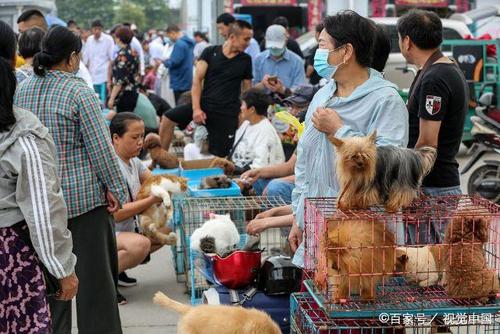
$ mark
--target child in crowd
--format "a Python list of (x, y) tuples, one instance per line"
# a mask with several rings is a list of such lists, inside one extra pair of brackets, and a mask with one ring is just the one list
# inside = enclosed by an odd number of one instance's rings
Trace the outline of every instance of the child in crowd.
[[(125, 204), (114, 215), (116, 222), (116, 239), (118, 254), (119, 278), (118, 285), (123, 286), (132, 286), (137, 284), (136, 280), (127, 276), (125, 270), (130, 269), (140, 264), (147, 258), (149, 254), (161, 248), (161, 244), (155, 240), (151, 240), (138, 232), (136, 219), (139, 214), (153, 205), (162, 202), (161, 198), (153, 196), (140, 200), (135, 200), (136, 195), (140, 189), (142, 183), (151, 176), (151, 172), (147, 169), (138, 156), (143, 146), (145, 127), (144, 122), (141, 117), (136, 114), (128, 112), (124, 112), (116, 115), (111, 121), (110, 128), (113, 145), (118, 158), (121, 170), (127, 182), (130, 202)], [(126, 299), (118, 293), (118, 303), (123, 304), (127, 303)]]

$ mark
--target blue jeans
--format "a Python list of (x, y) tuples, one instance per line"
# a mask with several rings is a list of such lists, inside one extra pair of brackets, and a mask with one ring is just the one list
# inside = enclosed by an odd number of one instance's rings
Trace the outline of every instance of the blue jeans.
[(291, 204), (291, 198), (294, 187), (294, 183), (289, 182), (278, 179), (258, 179), (253, 185), (254, 191), (255, 189), (256, 194), (260, 196), (264, 191), (267, 187), (267, 196), (272, 197), (281, 197), (287, 204)]
[[(412, 224), (408, 226), (408, 239), (407, 244), (431, 244), (438, 244), (443, 242), (445, 229), (448, 221), (442, 221), (430, 219), (428, 222), (421, 222), (418, 226), (418, 240), (417, 237), (417, 225)], [(462, 193), (460, 186), (455, 186), (453, 187), (445, 187), (441, 188), (435, 187), (422, 187), (422, 190), (425, 195), (431, 197), (449, 196), (456, 195), (461, 195)], [(436, 200), (439, 201), (438, 197)]]

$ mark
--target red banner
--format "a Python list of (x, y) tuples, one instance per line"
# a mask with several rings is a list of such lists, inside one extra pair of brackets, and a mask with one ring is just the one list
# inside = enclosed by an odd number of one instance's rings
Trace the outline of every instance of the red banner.
[(293, 6), (297, 5), (297, 0), (241, 0), (241, 6)]
[(309, 0), (308, 3), (308, 30), (311, 31), (315, 31), (315, 26), (321, 22), (322, 8), (323, 1), (321, 0)]
[(449, 3), (449, 1), (443, 0), (395, 0), (395, 5), (398, 6), (406, 6), (425, 7), (448, 7)]

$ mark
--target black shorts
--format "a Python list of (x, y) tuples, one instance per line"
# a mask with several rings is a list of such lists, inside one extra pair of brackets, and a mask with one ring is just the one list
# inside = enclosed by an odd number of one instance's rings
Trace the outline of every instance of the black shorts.
[[(238, 120), (237, 113), (233, 116), (210, 111), (211, 110), (204, 109), (207, 115), (206, 125), (208, 133), (209, 147), (209, 152), (215, 156), (226, 157), (229, 153), (232, 147), (236, 130), (238, 126)], [(163, 116), (178, 124), (179, 129), (185, 129), (192, 120), (192, 105), (181, 105), (171, 109), (164, 113)]]

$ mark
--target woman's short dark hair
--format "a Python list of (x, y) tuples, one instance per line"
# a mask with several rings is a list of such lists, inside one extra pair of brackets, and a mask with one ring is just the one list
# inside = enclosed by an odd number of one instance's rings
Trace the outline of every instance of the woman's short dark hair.
[(417, 47), (424, 50), (434, 49), (440, 46), (443, 39), (443, 29), (441, 20), (437, 14), (433, 12), (419, 9), (413, 9), (399, 18), (397, 24), (397, 28), (399, 35), (403, 38), (408, 36)]
[(64, 61), (69, 61), (70, 57), (73, 52), (77, 54), (81, 53), (82, 45), (81, 39), (68, 29), (65, 27), (59, 26), (55, 26), (50, 28), (46, 35), (43, 37), (41, 45), (41, 51), (34, 56), (33, 63), (33, 68), (36, 75), (43, 76), (45, 75), (47, 70), (51, 68), (51, 67)]
[(376, 35), (373, 52), (372, 62), (371, 67), (380, 72), (383, 72), (389, 55), (391, 50), (391, 45), (390, 36), (384, 25), (380, 24), (376, 24)]
[(257, 114), (263, 116), (267, 116), (268, 114), (267, 110), (271, 102), (269, 97), (263, 90), (255, 88), (251, 88), (242, 94), (241, 100), (245, 102), (248, 109), (249, 108), (254, 107)]
[(194, 37), (198, 37), (207, 42), (208, 44), (209, 40), (205, 33), (204, 33), (200, 31), (195, 31), (193, 34)]
[(123, 43), (127, 45), (129, 45), (131, 42), (134, 36), (134, 34), (132, 30), (128, 27), (124, 25), (123, 25), (117, 29), (115, 33), (115, 37), (117, 38)]
[(20, 55), (25, 59), (29, 58), (33, 58), (35, 54), (41, 51), (41, 43), (45, 33), (43, 30), (37, 27), (33, 27), (25, 31), (20, 35), (18, 43), (18, 50)]
[(327, 33), (330, 35), (334, 42), (336, 48), (344, 45), (350, 43), (353, 47), (357, 62), (361, 66), (369, 67), (371, 65), (371, 61), (373, 46), (373, 42), (375, 38), (375, 26), (373, 22), (368, 19), (363, 17), (355, 12), (350, 10), (346, 10), (325, 18), (323, 22)]
[(143, 119), (138, 115), (132, 112), (122, 112), (115, 115), (111, 121), (109, 127), (111, 136), (116, 134), (121, 137), (128, 131), (128, 127), (130, 123), (137, 121), (143, 121)]
[(0, 21), (0, 47), (0, 82), (2, 83), (0, 91), (0, 132), (7, 131), (16, 121), (13, 111), (13, 101), (16, 88), (16, 78), (14, 72), (13, 63), (16, 56), (16, 37), (14, 32), (8, 24), (1, 20)]

